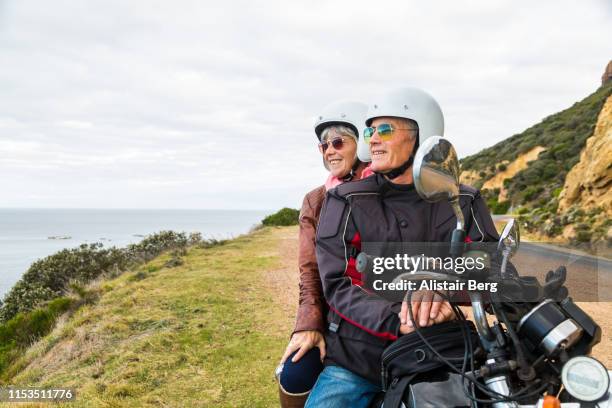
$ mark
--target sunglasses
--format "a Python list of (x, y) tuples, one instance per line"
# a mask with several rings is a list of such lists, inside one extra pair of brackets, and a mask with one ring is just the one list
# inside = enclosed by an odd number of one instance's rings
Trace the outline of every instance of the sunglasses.
[(345, 140), (343, 137), (337, 137), (328, 141), (319, 143), (318, 147), (321, 153), (324, 154), (329, 147), (330, 145), (336, 150), (340, 150), (344, 146)]
[(383, 142), (389, 141), (393, 138), (393, 133), (397, 130), (408, 130), (417, 131), (417, 129), (411, 128), (395, 128), (390, 124), (384, 123), (374, 127), (369, 127), (365, 128), (364, 133), (364, 139), (365, 143), (369, 144), (371, 139), (376, 131)]

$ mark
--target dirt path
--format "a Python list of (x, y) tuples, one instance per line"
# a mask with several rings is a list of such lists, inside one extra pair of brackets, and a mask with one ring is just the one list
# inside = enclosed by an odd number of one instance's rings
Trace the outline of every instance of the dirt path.
[[(270, 285), (276, 297), (277, 302), (285, 314), (289, 317), (289, 321), (293, 324), (298, 305), (299, 287), (299, 274), (297, 258), (298, 246), (298, 227), (286, 227), (276, 229), (275, 234), (278, 241), (277, 253), (281, 256), (281, 268), (271, 271), (267, 274), (268, 278), (268, 285)], [(287, 328), (287, 337), (291, 333), (293, 326)]]
[[(278, 250), (282, 258), (282, 267), (269, 273), (269, 283), (277, 297), (277, 301), (290, 322), (286, 329), (288, 337), (291, 332), (298, 301), (298, 283), (299, 279), (297, 263), (298, 233), (297, 226), (287, 228), (279, 228), (274, 232), (278, 237)], [(608, 367), (612, 367), (612, 302), (580, 302), (579, 305), (602, 327), (602, 335), (601, 342), (594, 349), (593, 355)]]

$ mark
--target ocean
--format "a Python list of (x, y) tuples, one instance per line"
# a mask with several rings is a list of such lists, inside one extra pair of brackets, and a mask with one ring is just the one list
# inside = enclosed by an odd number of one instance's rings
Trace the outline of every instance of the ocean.
[(173, 230), (179, 232), (201, 232), (204, 238), (230, 238), (247, 232), (272, 211), (194, 210), (157, 210), (137, 209), (131, 210), (73, 209), (0, 209), (0, 298), (4, 296), (34, 261), (54, 253), (62, 249), (74, 247), (84, 243), (100, 242), (107, 246), (121, 247), (142, 240), (144, 236), (163, 230)]

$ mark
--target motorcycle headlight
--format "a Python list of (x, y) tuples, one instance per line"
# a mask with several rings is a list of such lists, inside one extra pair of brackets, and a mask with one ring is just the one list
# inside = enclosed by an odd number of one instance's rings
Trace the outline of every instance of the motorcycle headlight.
[(535, 307), (520, 320), (517, 327), (518, 333), (521, 337), (526, 338), (534, 347), (539, 349), (549, 356), (556, 354), (562, 348), (568, 349), (579, 341), (582, 335), (583, 329), (572, 319), (566, 316), (558, 305), (549, 298)]

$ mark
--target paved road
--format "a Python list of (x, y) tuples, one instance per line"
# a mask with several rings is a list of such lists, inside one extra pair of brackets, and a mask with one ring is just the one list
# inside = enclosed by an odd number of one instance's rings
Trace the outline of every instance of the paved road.
[(545, 273), (562, 265), (566, 266), (568, 273), (566, 285), (572, 297), (577, 301), (612, 301), (612, 261), (601, 258), (545, 244), (525, 242), (521, 244), (518, 252), (513, 261), (520, 273), (538, 276), (540, 281), (544, 280)]
[[(612, 301), (612, 260), (590, 255), (580, 251), (543, 243), (521, 242), (518, 252), (512, 260), (521, 275), (537, 276), (542, 283), (547, 271), (556, 269), (560, 265), (566, 266), (568, 273), (568, 278), (566, 284), (572, 297), (577, 301)], [(509, 217), (499, 216), (494, 217), (496, 222), (504, 221)]]
[(544, 260), (556, 261), (579, 265), (584, 267), (593, 268), (598, 268), (601, 270), (605, 270), (608, 272), (612, 272), (612, 260), (603, 257), (595, 256), (579, 251), (542, 243), (523, 242), (520, 246), (520, 252), (527, 252)]

